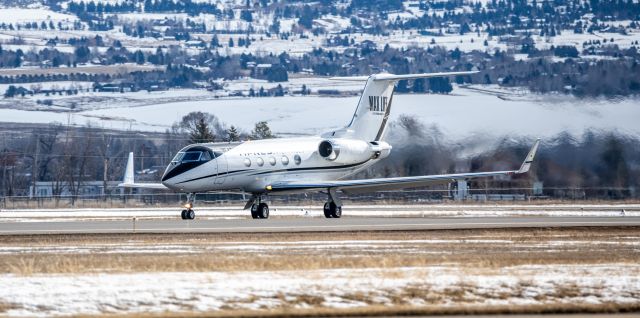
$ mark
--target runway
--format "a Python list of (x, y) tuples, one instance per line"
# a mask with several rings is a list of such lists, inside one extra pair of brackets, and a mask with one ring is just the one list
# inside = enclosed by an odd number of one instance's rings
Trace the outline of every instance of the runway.
[(186, 221), (178, 219), (152, 219), (106, 220), (50, 221), (6, 222), (0, 223), (0, 235), (55, 234), (129, 233), (225, 233), (296, 232), (395, 231), (456, 229), (526, 228), (567, 227), (636, 226), (640, 226), (640, 217), (471, 217), (449, 218), (420, 218), (416, 217), (404, 218), (376, 217), (344, 217), (340, 219), (327, 219), (315, 217), (285, 217), (263, 220), (254, 220), (249, 218), (227, 219), (199, 219)]

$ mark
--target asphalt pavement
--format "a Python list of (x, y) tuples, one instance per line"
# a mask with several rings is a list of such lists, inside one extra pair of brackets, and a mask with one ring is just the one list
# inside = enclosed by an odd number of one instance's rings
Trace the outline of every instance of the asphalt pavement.
[(640, 226), (640, 217), (579, 217), (459, 217), (455, 218), (413, 217), (345, 217), (338, 219), (328, 219), (316, 217), (287, 217), (256, 220), (249, 218), (225, 219), (198, 219), (192, 220), (139, 218), (127, 220), (98, 220), (94, 219), (84, 220), (30, 220), (26, 222), (0, 222), (0, 235), (41, 234), (104, 233), (199, 233), (218, 232), (222, 233), (243, 232), (249, 233), (270, 232), (322, 232), (345, 231), (385, 231), (453, 229), (529, 228), (566, 227)]

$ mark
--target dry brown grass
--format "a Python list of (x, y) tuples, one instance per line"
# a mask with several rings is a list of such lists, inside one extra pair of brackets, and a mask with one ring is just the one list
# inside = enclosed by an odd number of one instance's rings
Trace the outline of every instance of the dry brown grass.
[[(14, 236), (0, 236), (0, 246), (46, 247), (104, 245), (132, 244), (138, 246), (151, 246), (163, 244), (195, 249), (196, 253), (88, 253), (39, 253), (35, 252), (3, 255), (0, 261), (0, 273), (12, 273), (26, 275), (37, 273), (58, 273), (188, 271), (228, 271), (322, 269), (337, 268), (385, 268), (405, 266), (424, 266), (438, 264), (456, 264), (469, 269), (487, 270), (509, 266), (535, 264), (561, 264), (640, 263), (640, 251), (636, 246), (621, 244), (593, 244), (598, 241), (617, 242), (632, 242), (640, 236), (640, 228), (575, 228), (567, 229), (440, 230), (436, 231), (328, 233), (258, 233), (250, 234), (228, 233), (164, 235), (153, 234)], [(234, 247), (228, 242), (256, 242), (256, 246), (271, 242), (319, 241), (331, 246), (332, 242), (345, 240), (457, 240), (453, 242), (423, 243), (405, 243), (401, 246), (409, 249), (356, 249), (337, 246), (330, 249), (301, 249), (292, 243), (283, 249), (263, 250), (207, 249), (214, 245)], [(544, 242), (564, 240), (582, 242), (581, 244), (563, 245), (548, 247)], [(479, 243), (472, 240), (508, 240), (503, 243)]]
[(0, 314), (6, 313), (7, 311), (20, 308), (18, 305), (11, 303), (1, 302), (0, 300)]
[[(437, 306), (419, 306), (400, 305), (391, 307), (379, 305), (351, 308), (324, 308), (301, 309), (287, 307), (269, 310), (223, 310), (214, 312), (198, 313), (181, 312), (177, 313), (140, 313), (125, 315), (100, 315), (99, 317), (211, 317), (219, 318), (234, 317), (354, 317), (375, 316), (379, 317), (398, 316), (423, 316), (446, 315), (497, 315), (520, 314), (582, 314), (605, 313), (640, 313), (640, 304), (571, 304), (555, 303), (540, 305), (504, 305), (487, 306), (472, 305), (451, 307)], [(82, 317), (96, 317), (94, 316), (78, 316)]]

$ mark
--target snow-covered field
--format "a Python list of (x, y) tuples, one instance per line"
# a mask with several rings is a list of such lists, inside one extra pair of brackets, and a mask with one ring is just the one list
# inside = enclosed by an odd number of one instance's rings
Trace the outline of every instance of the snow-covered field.
[(248, 310), (254, 314), (304, 312), (317, 314), (373, 313), (393, 315), (398, 310), (411, 309), (414, 313), (453, 310), (462, 313), (472, 310), (508, 312), (569, 311), (637, 309), (640, 298), (639, 234), (637, 228), (611, 228), (577, 229), (512, 229), (449, 231), (414, 231), (322, 233), (262, 233), (163, 235), (124, 234), (45, 236), (0, 236), (0, 315), (12, 317), (152, 313), (178, 315), (192, 313), (214, 312), (232, 316)]
[[(564, 132), (579, 136), (587, 129), (606, 132), (610, 131), (636, 136), (640, 135), (640, 126), (636, 124), (640, 114), (637, 98), (615, 100), (597, 99), (590, 100), (558, 95), (514, 94), (507, 95), (502, 92), (489, 92), (466, 88), (456, 88), (451, 95), (396, 95), (391, 113), (392, 121), (404, 114), (415, 117), (429, 127), (433, 125), (439, 128), (444, 135), (454, 141), (473, 136), (492, 136), (549, 137)], [(121, 95), (109, 93), (96, 96), (102, 99), (97, 105), (101, 108), (71, 113), (44, 111), (30, 111), (19, 109), (0, 109), (0, 117), (4, 122), (39, 123), (61, 122), (66, 124), (69, 118), (73, 124), (82, 125), (93, 122), (95, 126), (119, 129), (134, 129), (146, 131), (164, 131), (186, 114), (193, 111), (202, 111), (214, 114), (228, 125), (234, 125), (247, 132), (251, 130), (256, 122), (266, 120), (276, 134), (316, 134), (344, 126), (352, 116), (358, 97), (284, 97), (216, 99), (212, 93), (192, 91), (171, 91), (160, 93), (126, 93)], [(170, 102), (169, 96), (182, 94), (185, 101)], [(246, 83), (236, 83), (245, 87), (254, 84)], [(303, 80), (295, 80), (299, 86)]]
[(0, 22), (8, 24), (16, 24), (30, 22), (28, 23), (35, 22), (50, 21), (56, 23), (61, 21), (70, 22), (78, 20), (77, 16), (53, 11), (44, 7), (38, 8), (23, 8), (9, 7), (0, 9)]
[[(346, 205), (343, 211), (345, 216), (414, 217), (443, 217), (518, 216), (600, 216), (604, 217), (627, 216), (640, 216), (640, 205), (632, 204), (606, 205), (557, 205), (548, 205)], [(0, 222), (24, 222), (48, 220), (52, 221), (94, 219), (130, 219), (134, 217), (147, 219), (158, 218), (177, 218), (179, 208), (168, 208), (82, 209), (16, 209), (0, 211)], [(243, 218), (248, 216), (248, 212), (242, 209), (242, 204), (235, 206), (211, 207), (196, 207), (198, 218)], [(293, 207), (272, 205), (270, 211), (271, 217), (288, 216), (315, 217), (324, 217), (321, 206), (309, 206)]]
[(28, 276), (0, 275), (0, 299), (8, 309), (3, 313), (9, 317), (145, 312), (199, 312), (219, 310), (249, 310), (329, 308), (339, 309), (365, 307), (371, 305), (392, 306), (396, 305), (457, 307), (472, 306), (580, 304), (633, 304), (640, 301), (640, 265), (603, 263), (598, 265), (531, 265), (507, 267), (495, 270), (477, 270), (448, 265), (427, 267), (311, 270), (287, 271), (173, 273), (169, 272), (152, 273), (59, 275), (34, 275)]

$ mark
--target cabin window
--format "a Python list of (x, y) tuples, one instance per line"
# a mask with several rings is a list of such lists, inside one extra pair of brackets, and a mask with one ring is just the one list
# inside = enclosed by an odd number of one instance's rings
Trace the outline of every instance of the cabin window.
[(276, 162), (275, 156), (274, 158), (273, 156), (269, 158), (269, 161), (270, 165), (275, 166)]
[(256, 161), (258, 165), (258, 166), (262, 167), (264, 164), (264, 160), (260, 157), (259, 156), (256, 160)]
[(297, 153), (294, 157), (294, 162), (296, 165), (300, 165), (301, 163), (301, 158)]
[(249, 158), (245, 158), (244, 160), (244, 164), (246, 167), (250, 167), (251, 165), (251, 160)]
[(285, 154), (283, 157), (282, 155), (281, 161), (283, 165), (288, 165), (289, 163), (289, 159)]

